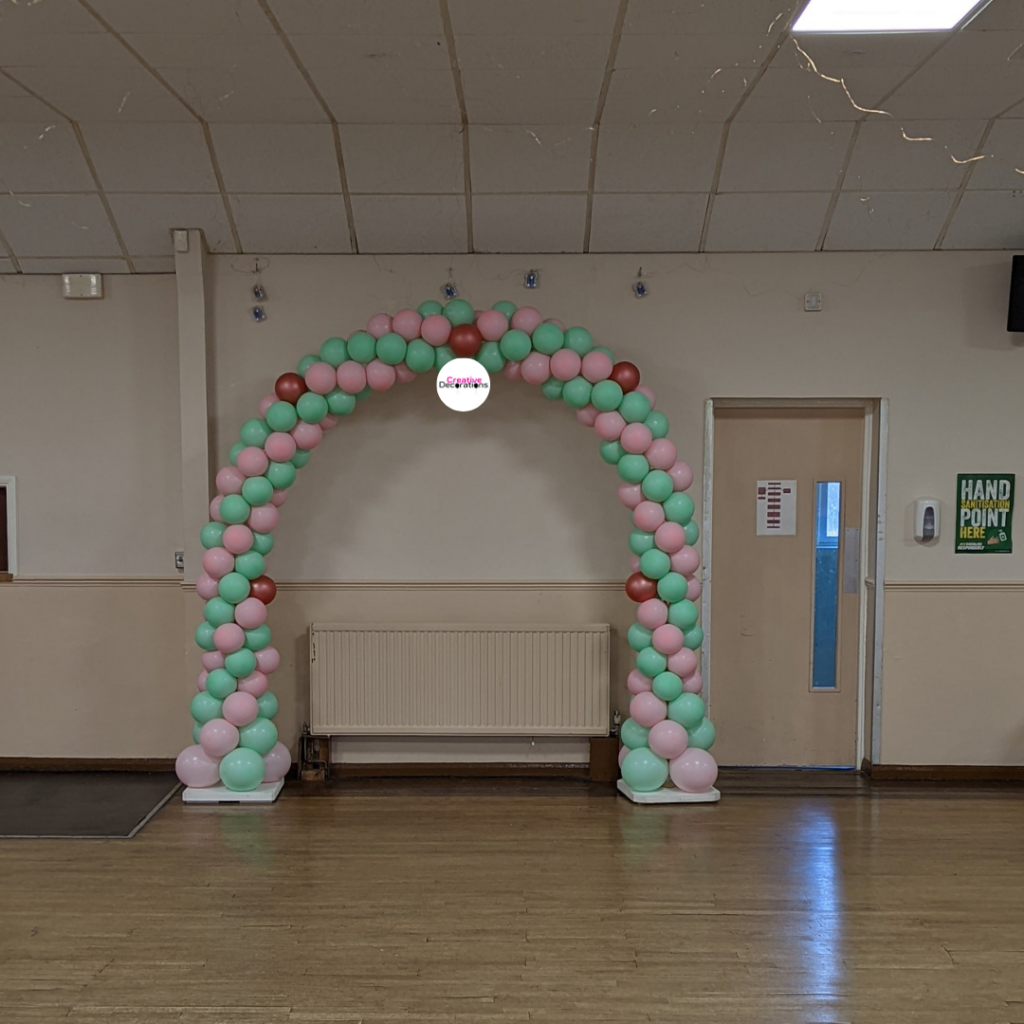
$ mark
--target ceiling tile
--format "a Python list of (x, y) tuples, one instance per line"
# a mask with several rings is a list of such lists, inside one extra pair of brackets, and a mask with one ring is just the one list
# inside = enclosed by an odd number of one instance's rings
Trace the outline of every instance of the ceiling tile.
[(461, 70), (582, 70), (587, 69), (604, 71), (610, 48), (610, 35), (556, 35), (546, 33), (538, 35), (482, 35), (462, 36), (456, 37), (456, 51)]
[(463, 167), (461, 128), (451, 125), (344, 125), (341, 130), (341, 139), (349, 190), (354, 193), (461, 193), (465, 187)]
[(822, 74), (838, 77), (844, 75), (851, 69), (866, 68), (911, 68), (927, 58), (946, 39), (944, 35), (933, 33), (904, 32), (900, 33), (837, 33), (801, 34), (786, 41), (772, 65), (785, 66), (791, 61), (805, 68), (809, 56)]
[(458, 35), (492, 35), (496, 34), (525, 35), (597, 34), (607, 36), (610, 42), (619, 6), (619, 0), (588, 0), (584, 3), (561, 0), (516, 0), (515, 4), (504, 0), (448, 0), (454, 32)]
[(1000, 63), (1009, 65), (1008, 71), (1019, 76), (1024, 71), (1024, 67), (1019, 63), (1014, 67), (1014, 59), (1020, 61), (1019, 53), (1024, 45), (1024, 31), (975, 31), (957, 33), (930, 59), (929, 64), (934, 67), (954, 67), (987, 66)]
[(613, 72), (601, 124), (616, 123), (639, 124), (721, 122), (730, 116), (747, 88), (751, 72), (745, 69), (726, 68), (720, 73), (714, 67), (702, 69), (624, 69)]
[(74, 132), (66, 122), (51, 121), (4, 124), (0, 129), (0, 186), (7, 191), (59, 192), (92, 191), (95, 185)]
[(271, 8), (286, 33), (388, 35), (398, 25), (405, 32), (415, 34), (443, 34), (439, 5), (421, 0), (271, 0)]
[(1015, 30), (1024, 31), (1024, 9), (1018, 0), (995, 0), (981, 11), (967, 26), (967, 31), (1008, 30)]
[(524, 126), (470, 126), (470, 152), (473, 192), (542, 192), (585, 191), (588, 184), (592, 133), (587, 126), (552, 125)]
[(703, 124), (691, 126), (603, 124), (600, 131), (595, 182), (595, 189), (600, 192), (646, 193), (656, 192), (707, 191), (711, 186), (723, 129), (723, 125)]
[(273, 34), (274, 29), (255, 0), (175, 0), (173, 12), (169, 12), (165, 0), (90, 0), (92, 7), (121, 34), (151, 33), (156, 34), (173, 34), (180, 31), (183, 25), (195, 33), (250, 33)]
[(880, 100), (904, 75), (903, 69), (894, 70), (878, 68), (852, 69), (841, 73), (846, 86), (826, 80), (801, 68), (774, 65), (767, 70), (744, 103), (737, 117), (738, 121), (782, 122), (791, 121), (855, 121), (863, 116), (864, 109), (876, 109)]
[(741, 30), (745, 33), (778, 36), (785, 28), (791, 15), (804, 5), (805, 0), (743, 0), (742, 4), (732, 3), (709, 3), (704, 0), (630, 0), (623, 29), (626, 34), (724, 34)]
[(1024, 190), (1010, 191), (988, 191), (966, 192), (962, 198), (943, 243), (942, 249), (1024, 249)]
[(24, 194), (16, 197), (6, 194), (0, 196), (0, 229), (16, 257), (93, 256), (120, 256), (121, 252), (101, 201), (97, 195)]
[(340, 176), (332, 130), (328, 125), (297, 124), (218, 124), (211, 127), (213, 142), (225, 187), (230, 192), (325, 193), (341, 191)]
[(586, 195), (536, 195), (528, 196), (474, 196), (473, 211), (474, 247), (477, 252), (534, 253), (581, 252), (586, 214)]
[(17, 272), (13, 262), (9, 259), (5, 258), (0, 258), (0, 274), (12, 274)]
[(82, 125), (82, 132), (102, 186), (109, 191), (156, 192), (218, 192), (218, 186), (202, 126), (197, 123), (102, 122)]
[(696, 252), (699, 246), (708, 199), (707, 193), (678, 195), (659, 194), (651, 195), (595, 195), (593, 203), (590, 252)]
[(730, 32), (712, 35), (662, 33), (651, 35), (623, 35), (616, 56), (615, 69), (683, 69), (691, 67), (707, 69), (709, 75), (719, 67), (728, 68), (746, 67), (749, 72), (757, 69), (772, 51), (773, 39), (763, 34), (743, 34)]
[(932, 250), (935, 245), (955, 196), (954, 191), (934, 192), (911, 192), (845, 193), (841, 195), (834, 211), (824, 246), (826, 250), (876, 251), (881, 250)]
[(719, 187), (720, 192), (749, 191), (809, 191), (834, 188), (842, 168), (853, 125), (833, 122), (822, 124), (781, 123), (777, 124), (737, 123), (731, 127)]
[(495, 71), (467, 70), (462, 75), (469, 119), (472, 124), (556, 124), (593, 123), (603, 80), (603, 71), (597, 69), (585, 70), (560, 69), (531, 72), (510, 70)]
[(208, 246), (212, 252), (234, 252), (235, 248), (221, 195), (126, 195), (110, 194), (108, 199), (121, 235), (130, 254), (144, 256), (173, 255), (171, 231), (177, 228), (201, 228), (204, 232)]
[(50, 108), (6, 77), (0, 76), (0, 123), (22, 122), (21, 121), (54, 123), (56, 116)]
[(151, 256), (149, 257), (133, 257), (133, 265), (136, 273), (147, 274), (155, 274), (162, 273), (173, 274), (175, 270), (175, 260), (173, 256)]
[(5, 4), (3, 8), (3, 31), (5, 35), (27, 37), (34, 34), (75, 33), (105, 33), (104, 29), (77, 0), (47, 0), (46, 3)]
[(340, 195), (231, 195), (230, 200), (244, 253), (291, 253), (314, 254), (319, 253), (342, 254), (351, 252), (350, 240), (343, 199)]
[(898, 118), (939, 119), (987, 119), (995, 116), (1024, 98), (1024, 61), (1000, 59), (986, 64), (956, 65), (941, 65), (931, 61), (884, 103), (884, 108)]
[(53, 275), (67, 273), (86, 273), (127, 274), (131, 271), (125, 259), (111, 258), (29, 258), (18, 261), (23, 274), (42, 274)]
[(126, 39), (143, 57), (149, 64), (161, 70), (210, 68), (233, 69), (240, 67), (262, 68), (265, 74), (277, 74), (285, 70), (297, 74), (292, 59), (277, 34), (263, 35), (236, 33), (207, 34), (181, 31), (171, 33), (127, 35)]
[(377, 78), (372, 89), (367, 89), (367, 77), (364, 73), (338, 65), (311, 67), (310, 73), (339, 124), (461, 124), (461, 116), (450, 70), (420, 70), (396, 71)]
[(715, 196), (709, 232), (705, 247), (707, 252), (759, 252), (814, 251), (832, 197), (830, 193), (787, 193), (754, 194), (747, 193)]
[(133, 68), (138, 66), (137, 61), (114, 37), (106, 33), (100, 34), (75, 33), (62, 31), (44, 35), (38, 34), (24, 36), (0, 32), (0, 63), (17, 76), (20, 68)]
[(969, 189), (1017, 190), (1024, 187), (1024, 119), (1001, 119), (995, 123), (986, 141), (984, 149), (988, 155), (986, 159), (975, 163), (968, 185)]
[(160, 70), (172, 87), (200, 116), (210, 122), (249, 123), (255, 115), (265, 122), (286, 124), (327, 122), (329, 118), (297, 70), (293, 67), (276, 69), (271, 75), (256, 67), (216, 68), (170, 68)]
[(467, 251), (467, 236), (465, 202), (464, 196), (352, 196), (353, 211), (360, 253), (463, 253)]
[(443, 35), (410, 35), (395, 33), (384, 35), (337, 35), (319, 33), (289, 36), (306, 69), (328, 69), (336, 66), (370, 78), (396, 71), (423, 70), (439, 70), (451, 75), (449, 54)]

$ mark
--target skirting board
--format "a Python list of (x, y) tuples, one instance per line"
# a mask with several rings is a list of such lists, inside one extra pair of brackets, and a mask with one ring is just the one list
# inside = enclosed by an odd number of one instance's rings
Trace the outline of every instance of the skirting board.
[(621, 777), (617, 783), (618, 790), (631, 801), (638, 804), (671, 804), (714, 803), (720, 801), (721, 795), (717, 789), (713, 787), (707, 792), (698, 794), (687, 793), (675, 788), (664, 788), (651, 792), (635, 792)]
[(864, 764), (861, 769), (874, 782), (922, 782), (941, 783), (952, 782), (1007, 783), (1024, 784), (1024, 766), (944, 765), (910, 765), (882, 764), (870, 765)]
[(126, 772), (172, 772), (175, 767), (175, 758), (74, 758), (52, 757), (0, 757), (0, 770), (11, 771), (95, 772), (99, 771)]
[(517, 778), (548, 777), (577, 778), (588, 779), (588, 766), (584, 764), (563, 763), (549, 764), (542, 763), (438, 762), (421, 763), (388, 762), (332, 762), (330, 770), (332, 778), (404, 778), (427, 777), (467, 778), (472, 777)]
[(182, 794), (182, 802), (196, 804), (216, 804), (233, 803), (256, 804), (271, 803), (276, 800), (284, 785), (284, 779), (273, 783), (263, 783), (257, 789), (246, 792), (231, 791), (222, 785), (205, 788), (186, 787)]

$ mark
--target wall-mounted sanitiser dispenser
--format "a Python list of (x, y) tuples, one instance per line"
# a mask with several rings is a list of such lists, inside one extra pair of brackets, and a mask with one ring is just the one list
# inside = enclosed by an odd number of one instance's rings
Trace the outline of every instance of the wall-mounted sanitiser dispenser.
[(914, 532), (915, 540), (923, 542), (938, 539), (940, 526), (940, 504), (938, 500), (933, 498), (922, 498), (915, 501)]

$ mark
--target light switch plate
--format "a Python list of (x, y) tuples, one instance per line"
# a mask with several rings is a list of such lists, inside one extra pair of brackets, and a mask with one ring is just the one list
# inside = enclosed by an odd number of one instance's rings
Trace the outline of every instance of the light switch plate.
[(103, 279), (102, 274), (94, 273), (72, 273), (62, 275), (62, 287), (63, 297), (71, 299), (97, 299), (103, 297)]

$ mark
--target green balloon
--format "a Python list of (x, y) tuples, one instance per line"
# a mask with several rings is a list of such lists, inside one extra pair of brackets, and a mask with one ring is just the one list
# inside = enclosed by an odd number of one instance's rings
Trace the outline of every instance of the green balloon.
[(628, 483), (641, 483), (649, 473), (649, 465), (645, 456), (637, 454), (625, 454), (618, 460), (618, 469), (620, 477)]
[(585, 328), (574, 326), (567, 329), (564, 336), (565, 346), (577, 353), (581, 358), (590, 352), (593, 348), (593, 340), (591, 335)]
[(326, 398), (329, 411), (331, 415), (338, 416), (344, 416), (348, 415), (355, 409), (356, 401), (354, 396), (347, 393), (337, 387), (327, 394)]
[(355, 397), (357, 402), (362, 401), (370, 397), (374, 394), (373, 389), (368, 385), (360, 391), (356, 393)]
[(517, 306), (509, 300), (500, 300), (493, 305), (492, 309), (499, 311), (505, 314), (506, 318), (510, 319), (517, 310)]
[(279, 401), (272, 404), (266, 412), (266, 422), (274, 431), (287, 432), (294, 428), (298, 421), (298, 416), (295, 406), (288, 402)]
[(394, 366), (404, 361), (406, 357), (407, 341), (396, 333), (386, 333), (376, 341), (376, 356), (385, 364)]
[(715, 727), (710, 720), (705, 717), (699, 725), (694, 729), (687, 729), (689, 743), (688, 747), (705, 750), (709, 750), (715, 741), (716, 735)]
[[(218, 584), (219, 597), (231, 605), (235, 605), (248, 597), (250, 593), (250, 580), (239, 572), (235, 571), (227, 574), (221, 578)], [(227, 619), (223, 621), (233, 621), (233, 614), (231, 619)]]
[(423, 373), (432, 369), (434, 365), (434, 351), (432, 346), (422, 339), (418, 338), (408, 343), (405, 356), (406, 365), (416, 373)]
[(455, 357), (454, 353), (449, 345), (445, 344), (435, 348), (435, 352), (434, 361), (435, 369), (440, 370)]
[(417, 311), (422, 318), (425, 318), (432, 315), (440, 315), (443, 311), (443, 305), (439, 302), (435, 300), (426, 300), (417, 307)]
[(510, 361), (521, 361), (529, 355), (532, 348), (532, 342), (528, 334), (518, 329), (511, 329), (504, 334), (499, 343), (501, 354)]
[(263, 419), (254, 418), (246, 421), (241, 427), (240, 432), (241, 443), (245, 446), (262, 447), (272, 430)]
[(627, 634), (627, 641), (630, 647), (635, 651), (639, 652), (650, 646), (652, 637), (652, 632), (638, 623), (633, 623), (629, 628)]
[(668, 705), (668, 717), (687, 729), (694, 729), (700, 725), (705, 715), (705, 709), (703, 701), (695, 694), (689, 693), (683, 693)]
[[(667, 553), (657, 548), (653, 548), (642, 555), (640, 559), (640, 571), (650, 579), (659, 580), (671, 571), (671, 559)], [(238, 556), (242, 558), (247, 556)]]
[(685, 525), (684, 529), (685, 541), (688, 546), (694, 546), (699, 538), (700, 534), (699, 528), (695, 522), (691, 521)]
[(532, 336), (532, 344), (534, 349), (546, 355), (552, 355), (563, 347), (564, 339), (564, 334), (557, 324), (544, 322), (538, 325)]
[(603, 380), (594, 385), (591, 397), (592, 404), (601, 412), (617, 410), (623, 399), (623, 391), (619, 384), (611, 380)]
[(241, 495), (229, 494), (224, 497), (220, 505), (220, 515), (226, 523), (235, 525), (244, 523), (250, 514), (250, 505)]
[(199, 743), (200, 733), (202, 726), (197, 722), (193, 724), (192, 732), (192, 736), (194, 745)]
[(623, 780), (636, 792), (652, 792), (662, 787), (668, 778), (668, 762), (659, 757), (646, 747), (641, 747), (632, 750), (623, 760), (621, 770)]
[(229, 460), (232, 465), (236, 465), (238, 455), (247, 445), (241, 441), (239, 441), (232, 445), (229, 451)]
[(555, 400), (563, 398), (564, 388), (564, 382), (561, 381), (554, 377), (550, 377), (541, 385), (540, 390), (547, 399)]
[(310, 366), (319, 361), (317, 355), (306, 355), (301, 359), (297, 365), (297, 371), (299, 375), (304, 377), (307, 370)]
[(698, 650), (702, 645), (704, 638), (704, 633), (702, 627), (698, 625), (684, 633), (684, 646), (689, 649), (694, 650)]
[(624, 746), (633, 749), (646, 746), (650, 729), (642, 726), (630, 717), (621, 725), (620, 738)]
[(258, 651), (270, 645), (271, 640), (271, 629), (265, 624), (264, 624), (252, 630), (245, 630), (245, 647), (253, 651)]
[(254, 750), (261, 756), (268, 754), (278, 741), (278, 731), (274, 723), (267, 718), (257, 717), (253, 722), (239, 729), (240, 736), (239, 743), (242, 748)]
[(272, 534), (264, 534), (253, 532), (253, 549), (265, 556), (272, 550), (274, 543), (274, 539)]
[(638, 652), (636, 661), (637, 667), (642, 674), (652, 679), (667, 669), (667, 657), (652, 647), (648, 647)]
[(695, 603), (685, 598), (670, 605), (668, 611), (668, 619), (669, 623), (676, 626), (685, 633), (696, 625), (699, 616), (699, 612)]
[(190, 706), (191, 715), (199, 724), (204, 724), (214, 718), (220, 717), (222, 701), (212, 696), (210, 692), (198, 692), (192, 699)]
[(655, 547), (655, 535), (635, 528), (631, 533), (629, 539), (629, 547), (632, 553), (640, 557)]
[(669, 604), (685, 599), (688, 584), (684, 576), (675, 572), (670, 572), (658, 580), (657, 586), (659, 597)]
[(677, 674), (668, 671), (657, 674), (652, 683), (652, 689), (656, 696), (664, 701), (669, 702), (679, 697), (683, 691), (682, 680)]
[(472, 324), (475, 316), (475, 312), (473, 306), (468, 301), (461, 299), (452, 299), (444, 306), (443, 314), (453, 326)]
[(347, 342), (347, 352), (349, 359), (364, 365), (372, 361), (376, 355), (376, 341), (368, 332), (360, 331), (353, 334)]
[(662, 413), (658, 411), (652, 411), (648, 417), (643, 421), (651, 432), (653, 438), (657, 439), (663, 438), (667, 435), (669, 428), (668, 418)]
[(232, 693), (237, 689), (236, 677), (225, 668), (213, 669), (208, 675), (206, 683), (206, 692), (218, 700), (222, 700)]
[(501, 352), (499, 343), (492, 341), (487, 341), (482, 346), (476, 358), (490, 374), (496, 374), (501, 371), (504, 366), (506, 361)]
[(272, 499), (274, 488), (266, 476), (258, 476), (246, 479), (242, 487), (242, 497), (252, 506), (258, 506), (266, 504)]
[(641, 485), (642, 492), (647, 499), (656, 502), (662, 502), (668, 499), (673, 493), (673, 480), (667, 472), (662, 470), (652, 470), (644, 478)]
[[(312, 454), (311, 450), (300, 450), (289, 460), (294, 469), (302, 469), (309, 461)], [(357, 394), (357, 399), (360, 397)]]
[(562, 397), (566, 404), (575, 409), (583, 409), (590, 401), (593, 389), (593, 385), (582, 376), (578, 376), (564, 383)]
[(195, 634), (195, 639), (196, 643), (201, 649), (209, 651), (215, 650), (216, 646), (213, 639), (214, 626), (208, 622), (203, 621), (196, 629)]
[(256, 699), (259, 709), (258, 715), (262, 718), (273, 719), (278, 712), (279, 706), (278, 700), (272, 692), (268, 691)]
[(296, 466), (291, 462), (280, 463), (271, 462), (266, 472), (266, 478), (271, 485), (272, 489), (287, 489), (294, 483), (296, 476)]
[(233, 621), (234, 617), (233, 605), (220, 596), (208, 600), (204, 606), (204, 619), (215, 628)]
[(249, 580), (254, 580), (265, 573), (265, 561), (262, 555), (253, 549), (243, 554), (238, 555), (235, 559), (235, 571)]
[(694, 503), (691, 497), (683, 492), (675, 492), (665, 499), (663, 505), (667, 520), (685, 525), (691, 520), (694, 512)]
[(200, 539), (204, 548), (209, 549), (213, 547), (221, 546), (223, 534), (226, 528), (225, 524), (211, 521), (204, 526), (200, 534)]
[(611, 465), (617, 465), (626, 454), (624, 449), (618, 440), (612, 441), (602, 441), (599, 446), (599, 452), (602, 460)]
[(225, 656), (225, 669), (237, 679), (243, 679), (256, 671), (257, 663), (253, 650), (243, 648)]
[(348, 359), (347, 347), (344, 339), (337, 337), (332, 337), (325, 340), (320, 349), (320, 356), (321, 360), (336, 368)]
[(236, 792), (247, 792), (255, 790), (262, 783), (266, 768), (261, 755), (254, 750), (239, 746), (223, 757), (219, 764), (219, 772), (221, 780), (227, 789)]
[(624, 395), (618, 410), (627, 423), (642, 422), (647, 419), (651, 412), (650, 402), (644, 394), (638, 391), (632, 391)]
[(300, 396), (295, 406), (298, 417), (305, 422), (315, 424), (320, 422), (328, 415), (329, 405), (325, 396), (309, 391)]

